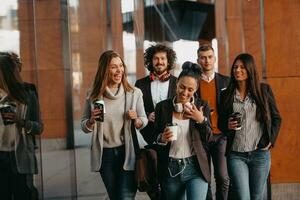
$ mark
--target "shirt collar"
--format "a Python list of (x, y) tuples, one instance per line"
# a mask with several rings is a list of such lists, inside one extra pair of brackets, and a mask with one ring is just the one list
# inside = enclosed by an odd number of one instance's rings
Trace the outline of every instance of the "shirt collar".
[(212, 81), (215, 77), (215, 73), (213, 73), (209, 76), (207, 76), (203, 73), (202, 72), (201, 79), (203, 80), (207, 82), (208, 82)]
[(247, 95), (243, 101), (241, 99), (241, 97), (239, 92), (236, 88), (234, 97), (237, 101), (244, 102), (246, 102), (251, 101), (250, 94), (248, 91)]

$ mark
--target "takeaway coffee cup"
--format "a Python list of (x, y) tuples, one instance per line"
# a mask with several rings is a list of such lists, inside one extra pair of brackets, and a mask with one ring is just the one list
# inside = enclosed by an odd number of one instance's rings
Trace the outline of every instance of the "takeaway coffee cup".
[(5, 125), (9, 125), (14, 123), (15, 122), (11, 119), (6, 118), (4, 117), (4, 113), (16, 113), (16, 105), (8, 103), (4, 103), (6, 104), (1, 104), (0, 107), (0, 111), (4, 126)]
[(241, 130), (242, 120), (242, 114), (238, 112), (233, 112), (235, 113), (232, 113), (230, 117), (232, 118), (231, 121), (237, 121), (238, 126), (234, 129), (237, 130)]
[(173, 135), (171, 139), (172, 141), (177, 140), (178, 132), (178, 125), (175, 123), (171, 123), (173, 124), (168, 124), (167, 127), (172, 133), (172, 135)]
[(105, 113), (104, 106), (104, 101), (102, 100), (96, 100), (93, 105), (94, 107), (94, 109), (98, 109), (102, 112), (99, 114), (99, 118), (94, 119), (97, 121), (103, 122), (104, 120), (104, 111)]

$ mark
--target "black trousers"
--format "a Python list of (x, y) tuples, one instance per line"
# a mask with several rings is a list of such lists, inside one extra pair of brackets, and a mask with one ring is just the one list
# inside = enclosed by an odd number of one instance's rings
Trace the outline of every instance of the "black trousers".
[[(228, 193), (230, 181), (227, 169), (227, 160), (225, 156), (226, 146), (227, 142), (227, 138), (222, 134), (217, 134), (212, 136), (210, 140), (208, 148), (211, 158), (213, 162), (214, 171), (214, 175), (216, 183), (216, 200), (227, 200), (228, 198)], [(212, 198), (212, 194), (211, 187), (209, 186), (207, 198), (207, 200), (210, 200), (214, 198)]]
[(6, 152), (0, 151), (0, 199), (3, 200), (34, 200), (38, 199), (37, 190), (33, 186), (33, 175), (31, 174), (20, 174), (17, 169), (15, 156), (14, 152)]

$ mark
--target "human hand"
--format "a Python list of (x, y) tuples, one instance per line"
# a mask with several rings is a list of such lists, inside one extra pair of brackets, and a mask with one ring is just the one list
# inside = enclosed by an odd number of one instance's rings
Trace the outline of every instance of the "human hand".
[(163, 130), (165, 131), (162, 133), (161, 139), (160, 139), (162, 143), (166, 143), (172, 141), (173, 134), (171, 130), (167, 127)]
[(155, 114), (156, 113), (152, 112), (148, 115), (148, 121), (150, 122), (154, 122), (155, 120)]
[(231, 130), (236, 130), (237, 129), (239, 125), (237, 120), (234, 120), (233, 116), (232, 118), (231, 116), (228, 120), (228, 129)]
[(11, 124), (16, 123), (17, 119), (17, 114), (14, 112), (7, 112), (5, 113), (1, 113), (3, 121), (8, 123)]
[(202, 106), (198, 109), (195, 104), (190, 104), (190, 106), (188, 105), (189, 106), (184, 105), (184, 116), (190, 119), (192, 119), (197, 122), (202, 123), (205, 119), (203, 112), (203, 106)]
[(129, 109), (131, 110), (127, 111), (127, 115), (129, 119), (136, 119), (137, 117), (137, 112), (135, 110)]

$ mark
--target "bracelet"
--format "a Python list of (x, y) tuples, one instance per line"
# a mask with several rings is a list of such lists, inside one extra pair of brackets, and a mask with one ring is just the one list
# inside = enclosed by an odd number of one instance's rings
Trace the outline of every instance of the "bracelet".
[(95, 122), (93, 124), (90, 119), (86, 122), (89, 123), (86, 125), (93, 126)]
[(32, 130), (32, 125), (31, 121), (27, 120), (29, 121), (25, 121), (25, 126), (24, 127), (26, 131), (26, 133), (30, 133)]
[(168, 142), (163, 143), (163, 142), (160, 141), (163, 133), (160, 133), (157, 138), (156, 140), (157, 144), (164, 146), (166, 146)]
[(201, 122), (196, 121), (196, 124), (205, 124), (203, 123), (207, 122), (207, 118), (205, 117), (204, 117), (204, 120)]

